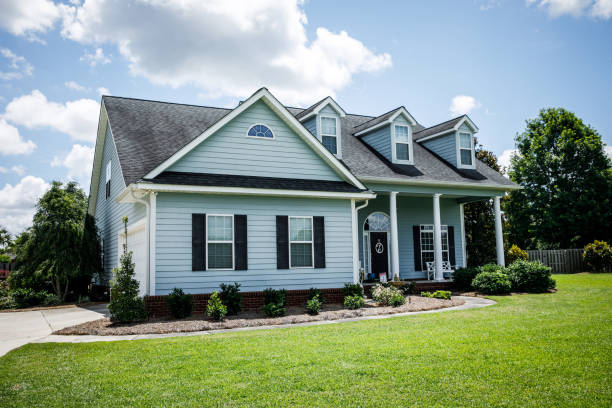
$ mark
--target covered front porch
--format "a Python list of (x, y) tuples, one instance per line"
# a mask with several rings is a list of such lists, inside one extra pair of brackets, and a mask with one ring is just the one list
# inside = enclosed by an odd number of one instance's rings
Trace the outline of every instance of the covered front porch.
[[(357, 270), (354, 280), (369, 283), (392, 279), (444, 282), (452, 279), (452, 270), (467, 266), (464, 217), (464, 205), (469, 202), (490, 199), (494, 200), (495, 214), (497, 262), (504, 266), (504, 259), (500, 202), (500, 193), (493, 194), (489, 191), (458, 191), (434, 192), (392, 191), (376, 191), (378, 197), (367, 202), (354, 202), (354, 223), (355, 229), (354, 246), (358, 248), (358, 255), (354, 265)], [(430, 274), (426, 273), (430, 265)]]

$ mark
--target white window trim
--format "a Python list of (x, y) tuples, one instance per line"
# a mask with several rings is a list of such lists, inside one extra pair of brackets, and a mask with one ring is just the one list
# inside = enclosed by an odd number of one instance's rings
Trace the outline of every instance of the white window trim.
[[(289, 269), (314, 269), (314, 233), (313, 216), (288, 216), (288, 233), (289, 265)], [(291, 243), (311, 243), (311, 266), (292, 266), (291, 251)], [(291, 241), (291, 219), (309, 219), (311, 226), (311, 241)]]
[[(411, 165), (414, 163), (413, 146), (412, 135), (413, 137), (412, 126), (405, 124), (400, 124), (392, 123), (391, 126), (392, 153), (392, 162), (399, 164), (406, 164)], [(403, 126), (408, 128), (409, 143), (400, 142), (403, 144), (408, 144), (409, 148), (409, 156), (410, 160), (401, 160), (397, 159), (396, 148), (396, 140), (395, 127), (398, 126)]]
[[(457, 131), (455, 139), (456, 139), (456, 146), (457, 164), (457, 168), (466, 169), (475, 169), (476, 165), (475, 160), (475, 149), (473, 137), (473, 133), (464, 131)], [(461, 133), (470, 135), (471, 147), (472, 165), (465, 165), (461, 163), (461, 156), (460, 154), (462, 149), (460, 143)], [(463, 150), (467, 150), (465, 147)]]
[[(342, 158), (341, 133), (340, 118), (335, 115), (323, 114), (319, 114), (317, 118), (317, 133), (319, 141), (323, 142), (322, 141), (323, 136), (336, 137), (336, 144), (337, 152), (335, 153), (329, 152), (333, 154), (338, 158)], [(336, 125), (336, 135), (322, 134), (322, 118), (328, 118), (335, 119)]]
[[(433, 250), (423, 250), (422, 231), (423, 233), (422, 227), (432, 227), (431, 233), (434, 234), (434, 229), (433, 231), (434, 225), (432, 224), (420, 224), (419, 229), (420, 253), (419, 255), (421, 260), (421, 267), (423, 272), (427, 269), (423, 261), (423, 252), (430, 252), (434, 253), (434, 261), (435, 259), (435, 246)], [(442, 250), (442, 253), (447, 252), (447, 258), (450, 262), (450, 248), (448, 236), (448, 225), (441, 225), (441, 233), (446, 229), (446, 240), (447, 250)], [(434, 243), (435, 241), (435, 237), (433, 237)]]
[(109, 160), (106, 166), (106, 179), (105, 181), (106, 183), (111, 180), (112, 176), (112, 160)]
[[(268, 125), (264, 123), (254, 123), (248, 127), (245, 133), (246, 138), (261, 140), (275, 140), (276, 136), (274, 131), (271, 126)], [(259, 125), (267, 127), (272, 133), (272, 138), (253, 136), (251, 136), (248, 134), (251, 128), (258, 125)]]
[[(220, 270), (235, 270), (235, 255), (234, 257), (235, 249), (235, 244), (234, 221), (234, 214), (210, 214), (206, 213), (206, 237), (205, 241), (206, 249), (206, 270), (211, 270), (215, 271)], [(214, 217), (216, 216), (231, 217), (232, 221), (232, 227), (231, 225), (232, 233), (232, 253), (231, 257), (232, 261), (232, 268), (209, 268), (208, 261), (210, 255), (209, 250), (208, 243), (227, 243), (230, 241), (221, 241), (215, 240), (209, 241), (208, 236), (209, 221), (209, 217)]]

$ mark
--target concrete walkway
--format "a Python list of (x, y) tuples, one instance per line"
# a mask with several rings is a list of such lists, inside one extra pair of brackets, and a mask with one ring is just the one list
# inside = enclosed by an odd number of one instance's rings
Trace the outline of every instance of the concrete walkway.
[(0, 313), (0, 357), (10, 351), (23, 345), (49, 336), (52, 332), (63, 328), (102, 318), (108, 316), (108, 311), (105, 304), (101, 304), (84, 308), (82, 307), (73, 307), (21, 312), (4, 312)]
[(456, 296), (457, 299), (462, 299), (466, 302), (462, 305), (448, 308), (424, 311), (372, 316), (366, 316), (336, 320), (308, 322), (296, 324), (274, 325), (241, 328), (213, 330), (179, 333), (151, 334), (133, 335), (106, 336), (92, 335), (49, 335), (31, 340), (34, 343), (57, 342), (78, 343), (104, 341), (135, 340), (140, 339), (149, 339), (175, 337), (196, 336), (227, 332), (246, 331), (272, 329), (331, 324), (356, 321), (381, 319), (422, 314), (438, 313), (447, 311), (458, 310), (465, 310), (486, 307), (497, 303), (493, 300), (475, 297)]

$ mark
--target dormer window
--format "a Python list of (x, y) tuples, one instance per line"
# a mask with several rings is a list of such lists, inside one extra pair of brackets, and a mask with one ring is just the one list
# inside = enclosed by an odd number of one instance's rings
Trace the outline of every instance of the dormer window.
[(256, 124), (252, 126), (251, 126), (248, 131), (247, 133), (247, 137), (252, 137), (266, 139), (274, 139), (274, 135), (272, 131), (268, 126), (261, 124)]
[(335, 155), (338, 154), (338, 133), (337, 118), (328, 116), (321, 116), (321, 140), (323, 144), (329, 151)]
[(473, 166), (473, 142), (471, 133), (459, 132), (459, 160), (460, 166), (465, 166), (469, 167)]
[(393, 151), (393, 162), (401, 164), (412, 164), (412, 140), (411, 130), (409, 126), (405, 125), (392, 125), (393, 133), (393, 140), (394, 144)]

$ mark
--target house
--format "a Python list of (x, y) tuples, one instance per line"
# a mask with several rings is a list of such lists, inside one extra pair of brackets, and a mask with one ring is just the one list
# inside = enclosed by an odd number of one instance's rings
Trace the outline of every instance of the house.
[(473, 201), (494, 199), (498, 263), (504, 264), (499, 197), (519, 187), (475, 158), (473, 136), (479, 129), (466, 115), (426, 128), (418, 122), (403, 106), (378, 116), (350, 115), (330, 96), (305, 109), (284, 106), (264, 87), (233, 109), (187, 105), (108, 96), (102, 98), (88, 210), (95, 218), (103, 240), (104, 267), (108, 277), (118, 264), (123, 240), (122, 216), (129, 216), (127, 247), (133, 252), (141, 293), (149, 295), (167, 295), (175, 286), (191, 293), (210, 293), (223, 282), (240, 282), (244, 291), (258, 291), (268, 287), (296, 290), (312, 287), (337, 288), (348, 282), (359, 282), (362, 267), (367, 279), (425, 279), (426, 262), (434, 262), (436, 280), (443, 280), (442, 261), (458, 267), (466, 264), (463, 204)]

